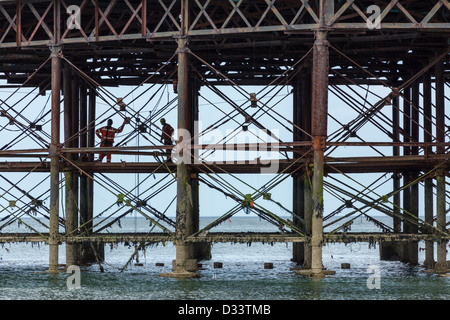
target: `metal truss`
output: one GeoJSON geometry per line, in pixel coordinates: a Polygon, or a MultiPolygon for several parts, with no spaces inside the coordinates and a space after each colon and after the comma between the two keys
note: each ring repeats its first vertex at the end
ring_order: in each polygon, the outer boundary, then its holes
{"type": "MultiPolygon", "coordinates": [[[[213,36],[251,33],[280,32],[290,33],[301,32],[312,32],[319,27],[337,31],[367,30],[367,23],[374,22],[366,8],[372,5],[378,5],[380,9],[379,27],[385,31],[398,30],[419,31],[448,30],[450,26],[448,19],[450,8],[449,0],[440,0],[421,2],[414,2],[394,0],[388,1],[367,1],[363,0],[333,1],[327,0],[325,18],[321,23],[320,10],[316,1],[300,0],[273,0],[241,1],[193,0],[190,10],[190,18],[185,35],[190,36],[213,36]]],[[[0,27],[2,31],[0,39],[0,48],[39,46],[51,43],[68,44],[82,44],[108,41],[131,40],[146,40],[171,38],[179,34],[181,26],[179,18],[181,13],[180,0],[147,0],[143,1],[121,0],[106,1],[96,0],[69,1],[63,0],[31,1],[20,0],[16,1],[1,1],[0,6],[0,27]],[[70,29],[66,27],[67,22],[78,13],[82,22],[78,28],[70,29]],[[68,7],[73,5],[78,6],[80,12],[68,14],[68,7]]]]}
{"type": "MultiPolygon", "coordinates": [[[[0,242],[47,242],[50,246],[50,265],[57,269],[57,252],[60,241],[70,246],[80,243],[148,243],[173,241],[181,251],[195,243],[234,242],[279,242],[310,243],[315,251],[314,264],[321,270],[321,247],[325,242],[378,241],[447,241],[449,236],[444,208],[448,197],[444,178],[448,173],[448,135],[444,88],[448,82],[450,5],[447,0],[424,1],[308,0],[111,0],[60,0],[34,1],[0,1],[0,63],[1,79],[18,86],[14,93],[1,101],[0,117],[8,122],[0,131],[14,128],[14,138],[3,146],[0,157],[25,158],[31,161],[0,162],[0,172],[26,173],[15,181],[2,175],[0,212],[10,212],[1,222],[0,231],[10,223],[40,214],[43,232],[27,225],[34,233],[2,234],[0,242]],[[196,152],[226,146],[233,150],[249,149],[249,145],[227,144],[227,136],[217,145],[203,145],[190,140],[197,163],[173,165],[158,161],[161,154],[173,147],[155,144],[158,134],[141,135],[140,125],[160,129],[156,122],[164,114],[141,122],[140,113],[157,94],[152,95],[140,110],[122,109],[112,88],[116,86],[162,86],[178,82],[182,93],[165,106],[167,110],[178,102],[178,128],[191,127],[200,97],[224,115],[202,133],[226,123],[235,126],[233,133],[252,127],[265,131],[264,118],[270,118],[291,135],[294,141],[277,140],[269,147],[284,155],[270,183],[251,187],[235,173],[260,173],[264,164],[247,161],[230,164],[209,164],[205,152],[200,158],[196,152]],[[164,208],[155,208],[146,202],[153,194],[134,196],[120,184],[108,178],[107,173],[146,173],[146,179],[155,174],[163,174],[177,183],[176,206],[177,220],[166,217],[164,208]],[[234,206],[206,227],[192,230],[184,223],[199,209],[187,200],[200,183],[232,200],[234,206]],[[86,218],[87,207],[79,208],[72,198],[78,198],[86,207],[86,195],[78,195],[73,180],[95,183],[111,193],[111,201],[105,211],[120,202],[122,206],[113,212],[117,217],[101,217],[101,223],[91,224],[105,212],[86,218]],[[244,208],[280,228],[280,233],[237,234],[215,233],[213,228],[244,208]],[[130,119],[133,131],[112,148],[98,148],[94,142],[93,128],[112,114],[130,119]],[[305,199],[309,185],[310,221],[306,221],[306,206],[296,203],[290,211],[268,195],[272,188],[291,176],[303,193],[296,200],[305,199]],[[145,234],[107,234],[101,233],[134,210],[161,230],[145,234]],[[427,210],[425,221],[418,218],[417,188],[424,184],[428,197],[436,190],[439,207],[435,227],[433,213],[427,210]],[[93,163],[93,155],[100,152],[151,157],[151,162],[93,163]],[[50,195],[37,193],[39,184],[26,192],[22,184],[28,176],[39,173],[50,174],[50,195]],[[352,121],[344,124],[328,105],[329,92],[358,114],[352,121]],[[353,234],[346,232],[356,217],[366,217],[381,229],[381,233],[353,234]],[[24,111],[51,87],[51,107],[28,119],[24,111]],[[380,85],[389,93],[370,102],[355,90],[364,85],[380,85]],[[108,106],[106,113],[86,115],[87,91],[108,106]],[[64,188],[67,214],[84,213],[79,225],[73,225],[72,217],[59,217],[58,193],[64,188]],[[375,152],[376,156],[335,156],[334,152],[343,148],[366,147],[375,152]],[[294,96],[293,120],[274,107],[287,96],[294,96]],[[323,218],[323,191],[343,202],[323,218]],[[261,198],[286,210],[293,220],[281,218],[256,201],[261,198]],[[375,173],[383,175],[365,186],[353,177],[353,173],[375,173]],[[368,215],[371,211],[381,212],[395,220],[392,229],[368,215]],[[203,87],[232,110],[228,114],[198,91],[203,87]],[[372,4],[380,7],[379,26],[368,28],[374,22],[367,9],[372,4]],[[220,177],[224,174],[252,190],[248,195],[220,177]],[[370,141],[359,132],[370,124],[377,132],[370,141]],[[288,87],[295,88],[277,101],[267,96],[288,87]],[[26,96],[14,102],[15,94],[26,87],[35,87],[26,96]],[[126,146],[136,135],[145,139],[145,145],[126,146]],[[327,136],[328,118],[339,124],[339,128],[327,136]],[[378,192],[378,186],[393,180],[392,191],[378,192]],[[221,85],[234,89],[235,96],[229,97],[217,88],[221,85]],[[263,85],[258,93],[247,92],[244,85],[263,85]],[[431,80],[435,82],[435,106],[431,102],[431,80]],[[419,102],[419,84],[423,85],[423,103],[419,102]],[[20,141],[28,144],[26,149],[15,148],[20,141]],[[392,118],[383,113],[389,106],[392,111],[392,118]],[[61,114],[64,118],[64,128],[59,127],[61,114]],[[344,218],[334,216],[348,210],[344,218]],[[322,227],[331,227],[332,231],[324,233],[322,227]],[[64,139],[59,138],[60,129],[64,129],[64,139]],[[404,197],[403,207],[399,200],[400,192],[404,197]],[[66,227],[63,233],[58,232],[59,225],[66,227]],[[380,148],[390,148],[386,155],[380,148]],[[77,103],[82,112],[73,108],[77,103]]],[[[133,91],[121,100],[131,104],[134,100],[133,91]]]]}

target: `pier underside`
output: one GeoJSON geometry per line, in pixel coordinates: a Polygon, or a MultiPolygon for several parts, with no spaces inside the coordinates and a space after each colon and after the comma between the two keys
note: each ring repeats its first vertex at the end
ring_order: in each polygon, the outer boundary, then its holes
{"type": "Polygon", "coordinates": [[[450,3],[446,0],[421,1],[311,0],[157,0],[71,1],[70,6],[63,0],[0,1],[0,130],[4,137],[0,151],[0,242],[42,242],[49,245],[49,272],[58,272],[59,245],[66,245],[66,267],[89,259],[76,247],[84,243],[102,244],[128,242],[138,246],[166,241],[176,244],[173,275],[197,273],[185,266],[203,258],[197,249],[218,242],[241,243],[294,243],[293,260],[316,276],[323,275],[322,248],[326,243],[366,242],[403,247],[394,253],[405,263],[418,264],[418,241],[426,241],[426,259],[422,264],[428,269],[448,272],[446,246],[450,237],[448,215],[450,56],[450,3]],[[254,232],[218,233],[213,228],[240,213],[253,214],[284,231],[277,233],[254,232]],[[147,219],[151,226],[147,232],[105,233],[112,225],[133,214],[147,219]],[[106,144],[95,132],[113,118],[116,129],[123,123],[112,146],[106,144]],[[374,233],[347,232],[356,217],[365,217],[379,229],[374,233]],[[212,213],[200,210],[205,198],[215,204],[216,219],[203,228],[199,225],[201,217],[212,213]],[[166,120],[176,129],[171,141],[162,136],[161,118],[166,120]],[[10,233],[7,228],[16,222],[27,225],[29,233],[10,233]],[[43,233],[27,223],[30,218],[46,229],[43,233]],[[101,154],[112,155],[112,162],[96,161],[101,154]],[[387,226],[375,217],[381,214],[393,222],[387,226]]]}

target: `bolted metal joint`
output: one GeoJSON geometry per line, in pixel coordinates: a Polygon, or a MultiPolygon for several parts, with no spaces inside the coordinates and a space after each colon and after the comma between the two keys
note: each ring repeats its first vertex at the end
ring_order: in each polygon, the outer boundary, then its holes
{"type": "Polygon", "coordinates": [[[62,47],[61,45],[53,44],[49,44],[49,46],[51,53],[50,58],[54,58],[61,57],[62,51],[62,47]]]}
{"type": "Polygon", "coordinates": [[[328,40],[324,39],[316,39],[314,43],[314,46],[322,47],[324,46],[328,47],[330,46],[330,42],[328,40]]]}
{"type": "Polygon", "coordinates": [[[313,139],[313,149],[315,150],[319,150],[324,151],[326,147],[326,138],[328,137],[322,136],[315,136],[313,139]]]}
{"type": "Polygon", "coordinates": [[[49,156],[51,157],[55,157],[59,155],[60,147],[58,145],[52,144],[51,144],[49,148],[49,156]]]}

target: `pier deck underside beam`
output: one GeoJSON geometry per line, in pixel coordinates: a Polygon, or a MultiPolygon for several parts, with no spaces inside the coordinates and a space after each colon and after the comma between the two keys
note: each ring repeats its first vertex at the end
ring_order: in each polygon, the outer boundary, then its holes
{"type": "MultiPolygon", "coordinates": [[[[83,21],[93,21],[87,25],[83,24],[78,32],[69,32],[61,28],[61,22],[65,23],[67,18],[65,11],[66,6],[62,0],[44,0],[37,3],[22,2],[19,7],[16,1],[2,1],[0,13],[0,17],[4,19],[7,32],[0,40],[0,48],[26,47],[47,45],[57,39],[62,45],[91,44],[128,40],[133,41],[166,39],[178,35],[182,27],[178,19],[181,12],[181,1],[176,0],[165,2],[154,0],[133,1],[133,5],[127,5],[127,1],[74,1],[76,5],[83,6],[82,15],[83,21]]],[[[185,34],[196,37],[229,36],[240,34],[254,34],[272,32],[294,34],[299,32],[312,34],[319,26],[343,32],[367,31],[368,27],[366,8],[375,3],[368,1],[329,2],[326,15],[321,21],[322,1],[303,1],[257,1],[251,6],[224,1],[219,4],[213,1],[201,2],[194,2],[191,8],[192,16],[185,34]],[[263,14],[255,16],[254,10],[263,14]]],[[[404,7],[399,2],[392,0],[381,6],[382,13],[379,26],[383,31],[431,31],[448,30],[450,26],[442,11],[446,12],[450,9],[447,1],[443,0],[423,4],[419,2],[404,7]]]]}
{"type": "MultiPolygon", "coordinates": [[[[255,242],[267,244],[276,243],[308,243],[309,239],[294,234],[241,232],[233,233],[211,232],[207,236],[199,237],[190,237],[186,238],[186,243],[242,243],[255,242]]],[[[161,243],[176,242],[175,236],[159,233],[109,233],[107,234],[98,234],[87,236],[66,236],[60,233],[59,238],[60,242],[69,241],[75,243],[93,242],[94,243],[141,243],[146,242],[161,243]]],[[[325,231],[324,236],[324,240],[329,243],[341,243],[364,242],[376,243],[377,242],[387,242],[434,241],[438,238],[434,235],[427,234],[361,233],[336,233],[329,235],[325,231]]],[[[33,243],[46,243],[48,240],[48,234],[37,235],[34,233],[12,233],[14,234],[3,233],[0,237],[0,243],[17,243],[22,242],[33,243]]],[[[443,241],[448,241],[450,237],[442,237],[443,241]]]]}
{"type": "MultiPolygon", "coordinates": [[[[347,158],[337,158],[329,159],[325,158],[324,167],[325,174],[354,173],[366,173],[406,171],[413,169],[424,171],[429,171],[439,165],[447,169],[447,155],[439,156],[440,155],[432,156],[410,156],[390,157],[388,156],[380,158],[375,157],[347,158]]],[[[108,164],[102,163],[77,162],[77,167],[83,170],[101,173],[128,173],[130,172],[143,173],[153,172],[158,173],[167,173],[167,168],[161,167],[160,163],[156,162],[143,162],[139,163],[125,162],[113,162],[108,164]]],[[[45,161],[41,162],[0,162],[0,172],[35,172],[50,172],[50,162],[45,161]]],[[[217,173],[221,174],[225,171],[231,173],[260,173],[262,168],[267,165],[240,161],[234,164],[227,163],[214,165],[218,168],[217,173]]],[[[278,172],[283,172],[287,174],[296,169],[296,166],[289,166],[295,161],[280,160],[279,165],[278,172]]],[[[58,164],[60,172],[64,172],[67,162],[58,164]]],[[[201,164],[192,164],[192,168],[201,167],[201,164]]],[[[174,164],[167,164],[170,169],[176,168],[174,164]]],[[[297,165],[301,166],[304,161],[299,160],[297,165]]]]}

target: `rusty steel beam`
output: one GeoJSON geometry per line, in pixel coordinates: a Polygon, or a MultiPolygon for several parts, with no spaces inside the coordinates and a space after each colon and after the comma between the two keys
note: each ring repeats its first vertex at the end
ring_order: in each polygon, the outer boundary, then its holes
{"type": "MultiPolygon", "coordinates": [[[[232,233],[216,233],[212,232],[205,236],[190,237],[185,240],[190,243],[197,243],[201,242],[212,243],[224,242],[241,243],[259,242],[268,244],[273,243],[307,243],[308,239],[292,233],[258,233],[254,232],[232,233]]],[[[74,243],[97,243],[101,244],[132,243],[138,243],[149,242],[158,243],[162,242],[166,243],[175,241],[174,237],[170,235],[161,233],[105,233],[86,236],[66,236],[62,234],[59,235],[62,242],[67,241],[74,243]]],[[[449,241],[449,237],[425,234],[405,234],[383,233],[358,233],[348,232],[346,233],[336,233],[332,234],[324,233],[324,237],[328,243],[348,243],[367,242],[371,243],[380,242],[408,242],[412,240],[417,241],[432,241],[437,238],[449,241]]],[[[33,233],[14,233],[12,234],[4,233],[0,235],[0,243],[7,243],[24,242],[33,243],[46,242],[48,234],[37,235],[33,233]]]]}
{"type": "MultiPolygon", "coordinates": [[[[345,173],[392,172],[406,172],[418,170],[426,172],[438,166],[447,169],[450,165],[448,155],[436,155],[424,156],[420,155],[418,156],[405,156],[393,157],[389,156],[381,157],[349,157],[345,158],[327,157],[324,160],[324,170],[325,174],[345,173]]],[[[124,161],[115,163],[101,163],[77,161],[76,165],[84,171],[89,172],[116,173],[127,173],[132,172],[147,173],[151,172],[160,173],[167,172],[167,169],[158,162],[143,162],[137,163],[124,161]]],[[[221,174],[225,172],[234,173],[261,173],[261,168],[270,166],[270,163],[264,163],[256,161],[231,161],[222,163],[206,163],[209,167],[214,169],[216,173],[221,174]]],[[[39,162],[0,162],[0,172],[50,172],[51,163],[47,161],[39,162]]],[[[302,159],[297,161],[295,165],[293,160],[275,159],[279,169],[274,173],[279,173],[283,172],[288,174],[294,171],[306,161],[302,159]]],[[[69,163],[61,162],[58,167],[61,172],[72,166],[69,163]]],[[[203,168],[205,164],[197,164],[193,163],[192,168],[203,168]]],[[[176,164],[168,163],[169,168],[175,168],[176,164]]]]}
{"type": "MultiPolygon", "coordinates": [[[[437,187],[438,228],[445,232],[445,177],[448,173],[449,160],[445,152],[445,117],[443,88],[448,74],[448,50],[438,70],[431,70],[427,80],[436,75],[437,142],[424,131],[424,142],[419,140],[418,81],[405,90],[404,142],[399,141],[399,128],[392,128],[392,142],[327,142],[328,83],[379,84],[380,79],[387,86],[409,77],[409,68],[428,59],[433,49],[446,53],[450,25],[442,15],[449,12],[450,6],[447,0],[419,4],[413,1],[406,7],[396,0],[387,1],[382,13],[380,29],[368,31],[364,7],[369,1],[306,1],[254,1],[251,6],[244,6],[242,2],[223,1],[153,0],[131,1],[78,0],[83,12],[82,29],[69,31],[61,22],[67,3],[60,0],[41,1],[3,1],[0,5],[0,19],[6,18],[4,25],[6,32],[0,35],[1,79],[30,86],[44,83],[51,76],[52,94],[51,145],[49,149],[1,151],[0,156],[29,158],[50,155],[51,162],[0,162],[0,172],[51,172],[50,227],[48,237],[19,236],[9,238],[21,241],[46,239],[50,245],[49,271],[57,272],[58,243],[125,241],[174,241],[177,245],[177,254],[173,272],[187,272],[186,263],[196,257],[192,252],[194,242],[248,241],[308,243],[304,248],[311,248],[311,261],[305,264],[317,274],[322,272],[322,244],[328,241],[401,241],[436,240],[431,233],[418,234],[414,226],[405,224],[403,234],[361,235],[329,235],[323,232],[323,182],[327,174],[386,172],[394,172],[394,189],[400,189],[399,173],[406,175],[405,186],[419,174],[440,167],[436,177],[437,187]],[[162,165],[157,162],[92,163],[94,153],[105,151],[118,154],[150,156],[151,162],[159,150],[168,148],[162,146],[94,148],[94,140],[86,144],[86,136],[82,133],[82,144],[68,143],[61,149],[59,133],[59,91],[61,84],[61,61],[57,44],[65,45],[65,57],[102,86],[139,85],[151,74],[155,74],[154,83],[163,83],[166,78],[157,74],[175,50],[178,58],[178,128],[191,131],[194,116],[190,71],[191,65],[211,83],[223,84],[220,78],[205,66],[216,67],[238,85],[271,83],[297,62],[297,58],[313,46],[312,111],[309,136],[293,143],[241,145],[191,145],[194,152],[203,149],[247,150],[253,147],[292,153],[293,160],[279,160],[277,173],[292,174],[313,161],[312,190],[301,187],[302,181],[296,179],[294,192],[303,192],[303,211],[311,210],[311,239],[288,234],[211,234],[206,237],[192,237],[197,222],[198,191],[195,179],[211,167],[218,174],[243,173],[259,173],[266,164],[248,161],[219,164],[188,163],[162,165]],[[177,236],[129,234],[107,235],[61,235],[57,233],[59,172],[66,172],[67,194],[75,193],[78,170],[95,178],[94,173],[166,173],[177,169],[177,236]],[[5,49],[28,49],[37,62],[42,56],[41,47],[52,43],[52,66],[44,69],[33,77],[29,77],[35,67],[33,63],[21,64],[20,58],[7,58],[1,55],[5,49]],[[324,152],[328,147],[386,147],[394,152],[392,157],[357,157],[337,158],[325,157],[324,152]],[[353,58],[360,68],[328,51],[329,41],[353,58]],[[208,57],[203,61],[189,62],[189,52],[208,57]],[[89,154],[89,161],[76,157],[80,152],[89,154]],[[330,66],[340,74],[329,79],[330,66]],[[307,156],[312,147],[314,155],[310,160],[307,156]],[[66,162],[60,161],[60,155],[70,159],[66,162]],[[431,153],[433,146],[438,150],[437,155],[431,153]],[[115,50],[119,40],[123,48],[115,50]],[[361,48],[362,41],[372,41],[361,48]]],[[[77,107],[67,105],[65,121],[65,141],[74,140],[79,129],[77,107]]],[[[93,180],[87,185],[83,178],[81,209],[85,220],[93,217],[93,180]]],[[[405,208],[418,215],[417,184],[405,190],[405,208]]],[[[442,241],[438,250],[438,261],[444,268],[446,242],[442,241]]],[[[95,107],[88,120],[83,117],[81,126],[95,121],[95,107]]],[[[432,204],[427,203],[427,221],[432,221],[432,204]]],[[[427,195],[431,196],[432,186],[429,178],[426,182],[427,195]]],[[[431,121],[423,121],[427,132],[432,132],[431,121]]],[[[399,115],[398,111],[393,116],[394,126],[399,126],[399,115]]],[[[431,120],[431,100],[425,112],[431,120]]],[[[89,139],[94,138],[94,124],[87,135],[89,139]]],[[[399,221],[394,221],[394,231],[400,232],[399,221]]],[[[393,201],[399,206],[399,194],[393,201]]],[[[405,257],[411,262],[414,254],[405,257]]],[[[75,263],[74,259],[67,258],[68,263],[75,263]]],[[[294,113],[294,123],[300,121],[294,113]]],[[[68,213],[75,208],[67,206],[68,213]]],[[[68,225],[67,232],[75,229],[68,225]]]]}
{"type": "MultiPolygon", "coordinates": [[[[173,0],[167,3],[155,0],[149,0],[130,3],[122,0],[108,1],[76,1],[82,10],[82,28],[68,34],[67,29],[61,35],[61,12],[65,7],[62,0],[39,1],[39,5],[20,1],[6,1],[1,3],[4,8],[10,10],[14,8],[16,12],[16,28],[10,21],[10,35],[0,43],[0,47],[40,46],[53,42],[64,44],[76,44],[130,40],[145,40],[170,38],[179,34],[181,27],[177,18],[181,12],[181,0],[173,0]],[[31,28],[24,30],[21,25],[22,19],[34,24],[31,28]],[[122,18],[121,22],[113,20],[122,18]],[[116,30],[120,24],[121,30],[116,30]],[[126,15],[120,16],[125,11],[126,15]]],[[[358,4],[351,0],[339,5],[336,1],[329,1],[326,7],[333,7],[326,14],[323,25],[320,23],[320,8],[312,1],[301,0],[294,4],[290,1],[279,0],[274,3],[270,1],[255,2],[254,6],[261,12],[257,14],[246,6],[237,6],[225,1],[219,4],[211,1],[200,6],[194,1],[190,10],[194,18],[188,23],[186,34],[191,37],[225,36],[274,32],[284,32],[290,34],[299,32],[312,34],[322,26],[337,32],[364,31],[369,30],[365,8],[374,3],[358,4]],[[353,19],[348,19],[349,12],[353,19]]],[[[412,3],[406,8],[396,1],[391,0],[390,4],[382,10],[380,31],[406,31],[415,30],[419,31],[436,30],[449,32],[450,24],[438,13],[450,11],[447,0],[442,0],[434,4],[430,3],[425,7],[412,3]],[[399,22],[398,17],[406,20],[399,22]]]]}
{"type": "MultiPolygon", "coordinates": [[[[194,150],[200,149],[233,151],[238,150],[280,150],[284,152],[289,151],[306,150],[301,147],[311,147],[313,142],[307,141],[295,141],[291,142],[257,143],[204,144],[197,145],[195,144],[188,146],[194,150]]],[[[371,147],[419,147],[425,149],[432,147],[446,147],[450,146],[450,142],[363,142],[352,142],[344,141],[340,142],[328,141],[326,146],[362,147],[360,146],[371,147]]],[[[65,148],[60,151],[63,153],[74,153],[107,152],[125,154],[135,154],[136,150],[142,150],[149,154],[154,151],[161,150],[172,149],[177,146],[152,146],[137,146],[121,147],[99,148],[90,147],[82,148],[65,148]]],[[[19,149],[17,150],[8,150],[0,151],[0,156],[5,156],[35,154],[41,155],[47,153],[48,149],[19,149]]]]}

